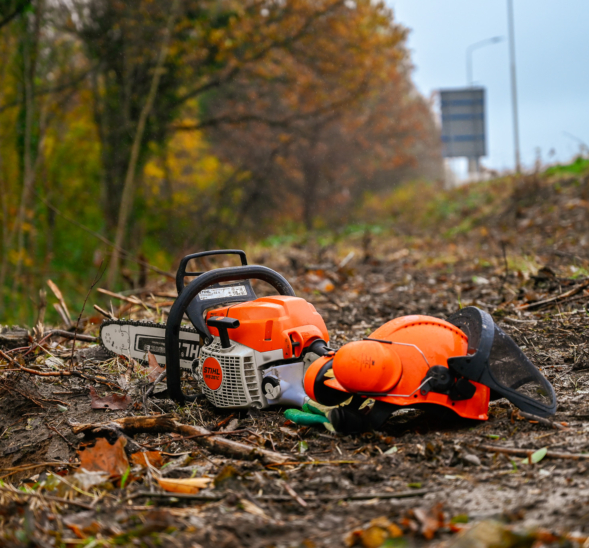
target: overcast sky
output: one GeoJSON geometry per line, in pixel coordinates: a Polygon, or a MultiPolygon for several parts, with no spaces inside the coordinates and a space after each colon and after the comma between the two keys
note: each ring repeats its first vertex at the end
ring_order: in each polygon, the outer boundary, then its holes
{"type": "MultiPolygon", "coordinates": [[[[524,167],[532,167],[539,150],[544,163],[568,160],[579,152],[579,143],[574,136],[589,145],[589,0],[514,0],[515,30],[521,154],[524,167]]],[[[487,88],[488,157],[482,160],[483,165],[500,170],[514,167],[512,118],[510,89],[507,14],[507,0],[386,0],[393,9],[397,20],[411,30],[408,43],[415,67],[414,80],[419,90],[427,97],[437,89],[466,86],[466,49],[471,44],[495,36],[503,36],[505,41],[473,51],[474,82],[487,88]]]]}

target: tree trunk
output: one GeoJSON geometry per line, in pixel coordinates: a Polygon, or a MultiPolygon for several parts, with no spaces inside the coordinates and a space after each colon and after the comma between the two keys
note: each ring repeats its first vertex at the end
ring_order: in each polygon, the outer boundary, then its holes
{"type": "Polygon", "coordinates": [[[147,98],[140,115],[132,145],[130,157],[121,197],[119,213],[113,251],[109,268],[107,283],[109,287],[113,286],[116,280],[118,270],[119,250],[123,245],[128,223],[134,200],[135,188],[135,175],[141,146],[148,117],[153,107],[167,55],[173,27],[180,4],[180,0],[174,0],[170,13],[164,38],[159,54],[158,59],[147,98]]]}
{"type": "Polygon", "coordinates": [[[310,148],[308,154],[303,163],[304,185],[303,198],[303,219],[306,230],[312,230],[315,213],[317,210],[317,201],[319,177],[319,169],[315,153],[314,143],[310,148]]]}
{"type": "Polygon", "coordinates": [[[40,0],[35,11],[34,32],[29,32],[27,17],[22,18],[23,34],[23,69],[24,91],[25,124],[24,133],[23,168],[23,179],[20,203],[14,230],[16,234],[16,242],[17,252],[13,283],[13,292],[16,292],[21,273],[25,250],[25,239],[24,224],[31,191],[34,185],[35,167],[32,152],[32,139],[34,108],[34,97],[35,93],[34,86],[36,67],[36,50],[38,46],[40,33],[43,2],[40,0]]]}

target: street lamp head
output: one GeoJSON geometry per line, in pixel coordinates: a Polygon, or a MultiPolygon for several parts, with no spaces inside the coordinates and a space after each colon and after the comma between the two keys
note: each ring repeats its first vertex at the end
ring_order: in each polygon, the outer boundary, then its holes
{"type": "Polygon", "coordinates": [[[504,36],[495,36],[475,43],[470,45],[466,50],[467,76],[468,86],[474,86],[472,75],[472,55],[473,51],[482,47],[498,43],[504,40],[504,36]]]}

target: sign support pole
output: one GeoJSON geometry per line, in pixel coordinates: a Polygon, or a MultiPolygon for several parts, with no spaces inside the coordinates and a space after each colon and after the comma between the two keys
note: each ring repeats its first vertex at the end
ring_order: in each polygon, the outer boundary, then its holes
{"type": "Polygon", "coordinates": [[[509,43],[510,59],[511,89],[512,100],[513,118],[514,147],[515,159],[515,168],[517,173],[521,172],[520,148],[519,139],[518,105],[517,94],[516,69],[515,42],[513,7],[513,0],[507,0],[508,8],[509,43]]]}

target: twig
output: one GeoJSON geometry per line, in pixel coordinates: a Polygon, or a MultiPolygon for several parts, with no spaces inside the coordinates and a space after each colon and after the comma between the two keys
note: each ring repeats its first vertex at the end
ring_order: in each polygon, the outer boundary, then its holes
{"type": "Polygon", "coordinates": [[[37,307],[37,319],[34,330],[37,335],[41,337],[44,335],[44,322],[45,314],[47,306],[47,294],[45,289],[41,288],[39,291],[39,301],[37,307]]]}
{"type": "Polygon", "coordinates": [[[115,387],[118,389],[122,389],[114,383],[99,378],[91,375],[86,375],[78,371],[73,370],[61,371],[39,371],[22,366],[12,358],[0,350],[0,356],[7,360],[17,367],[21,371],[34,375],[47,377],[54,376],[58,377],[73,376],[99,383],[111,387],[115,387]]]}
{"type": "Polygon", "coordinates": [[[537,307],[549,304],[560,302],[570,297],[575,295],[580,292],[585,288],[589,287],[589,279],[583,282],[572,289],[566,292],[550,298],[539,301],[524,304],[517,307],[518,310],[523,310],[537,307]]]}
{"type": "Polygon", "coordinates": [[[46,409],[47,408],[30,395],[23,392],[19,389],[13,386],[11,389],[18,393],[25,398],[31,401],[36,405],[42,408],[42,409],[46,409]]]}
{"type": "Polygon", "coordinates": [[[533,421],[535,421],[545,426],[558,430],[563,430],[568,431],[569,429],[559,423],[551,421],[547,419],[527,412],[519,411],[519,415],[523,418],[533,421]]]}
{"type": "Polygon", "coordinates": [[[508,264],[506,252],[506,246],[504,241],[501,241],[501,245],[504,263],[505,271],[499,292],[501,294],[506,283],[509,275],[508,264]]]}
{"type": "Polygon", "coordinates": [[[154,389],[157,384],[157,383],[161,382],[166,375],[166,370],[163,370],[158,376],[144,394],[143,399],[143,401],[145,412],[147,415],[149,412],[147,405],[147,398],[150,396],[154,389]]]}
{"type": "Polygon", "coordinates": [[[72,449],[76,450],[76,446],[69,441],[65,436],[54,427],[50,425],[47,424],[46,427],[51,430],[57,433],[72,449]]]}
{"type": "MultiPolygon", "coordinates": [[[[477,448],[483,451],[499,453],[510,455],[528,457],[536,451],[536,449],[519,449],[515,448],[499,447],[491,445],[481,444],[482,445],[474,444],[469,444],[470,447],[477,448]]],[[[553,451],[547,451],[546,457],[550,458],[574,460],[589,460],[589,454],[573,453],[565,453],[553,451]]]]}
{"type": "Polygon", "coordinates": [[[71,463],[65,462],[55,461],[57,462],[45,462],[34,464],[30,464],[13,467],[4,467],[2,471],[10,471],[17,472],[32,469],[39,467],[54,466],[70,466],[68,467],[76,466],[71,463]]]}
{"type": "Polygon", "coordinates": [[[8,355],[1,350],[0,351],[0,356],[16,367],[21,368],[20,364],[18,362],[8,355]]]}
{"type": "Polygon", "coordinates": [[[352,460],[346,460],[318,461],[315,460],[311,461],[287,461],[283,463],[275,464],[268,465],[269,469],[278,466],[289,466],[312,465],[325,465],[329,466],[333,465],[356,464],[360,463],[362,461],[352,460]]]}
{"type": "Polygon", "coordinates": [[[82,334],[77,334],[72,332],[59,329],[54,329],[46,333],[44,339],[47,337],[51,337],[55,336],[64,338],[69,339],[76,339],[80,341],[87,342],[94,342],[98,341],[98,337],[82,334]]]}
{"type": "Polygon", "coordinates": [[[4,487],[0,486],[0,491],[6,492],[15,495],[42,499],[49,500],[63,504],[74,505],[83,508],[87,510],[92,510],[94,509],[91,505],[80,502],[73,500],[69,500],[64,498],[56,497],[48,495],[43,495],[36,493],[30,493],[14,490],[4,487]]]}
{"type": "MultiPolygon", "coordinates": [[[[30,345],[32,346],[13,349],[8,351],[10,353],[15,352],[21,350],[27,349],[27,352],[22,356],[26,356],[39,347],[48,339],[54,336],[59,337],[70,339],[74,338],[75,334],[71,332],[59,329],[55,329],[49,331],[45,333],[42,339],[30,345]]],[[[78,340],[86,342],[96,342],[98,338],[90,335],[78,334],[78,340]]]]}
{"type": "Polygon", "coordinates": [[[93,289],[98,282],[101,278],[106,268],[101,272],[100,269],[102,265],[102,260],[98,268],[98,272],[93,281],[87,293],[85,298],[77,320],[76,325],[74,332],[74,337],[72,347],[72,351],[70,359],[70,366],[73,366],[75,349],[77,337],[77,333],[81,319],[83,313],[88,299],[93,289]]]}
{"type": "Polygon", "coordinates": [[[94,309],[104,316],[109,319],[116,319],[114,315],[107,311],[103,309],[99,306],[95,304],[94,307],[94,309]]]}
{"type": "Polygon", "coordinates": [[[298,504],[304,508],[308,506],[308,505],[294,490],[288,483],[284,482],[283,484],[285,488],[285,489],[288,493],[298,504]]]}
{"type": "Polygon", "coordinates": [[[68,308],[62,293],[58,286],[50,279],[48,279],[47,284],[50,288],[53,293],[58,300],[60,305],[63,312],[63,319],[68,328],[72,326],[73,324],[68,308]]]}
{"type": "Polygon", "coordinates": [[[98,291],[103,294],[123,301],[132,304],[146,307],[153,310],[167,312],[164,310],[159,308],[158,306],[143,302],[143,301],[136,297],[129,297],[116,293],[115,293],[103,288],[99,288],[98,291]]]}

